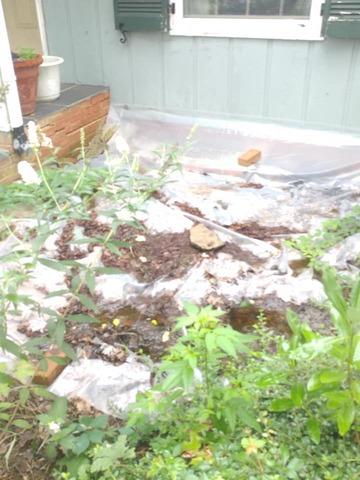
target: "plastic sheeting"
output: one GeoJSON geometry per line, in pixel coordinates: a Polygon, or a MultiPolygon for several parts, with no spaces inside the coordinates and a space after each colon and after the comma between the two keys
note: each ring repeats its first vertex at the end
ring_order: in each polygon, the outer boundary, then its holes
{"type": "Polygon", "coordinates": [[[129,355],[125,363],[115,366],[102,360],[92,359],[82,359],[69,365],[65,369],[49,389],[53,393],[60,396],[65,396],[69,398],[74,398],[78,397],[86,401],[99,410],[105,413],[120,416],[127,409],[128,405],[136,400],[136,395],[150,388],[150,381],[151,371],[149,367],[144,364],[137,361],[133,355],[129,355]]]}
{"type": "Polygon", "coordinates": [[[184,146],[191,127],[196,126],[196,130],[191,140],[191,145],[185,153],[184,162],[188,167],[214,173],[229,173],[233,175],[248,175],[250,170],[237,165],[238,156],[249,149],[256,148],[262,151],[262,164],[256,168],[257,174],[264,178],[282,181],[292,181],[300,179],[310,181],[342,176],[354,177],[359,175],[360,167],[359,153],[360,149],[360,137],[347,133],[303,129],[263,123],[252,123],[205,118],[192,118],[153,111],[120,109],[120,107],[113,107],[108,121],[121,127],[113,145],[115,151],[117,146],[124,150],[130,150],[145,159],[152,159],[152,152],[162,144],[176,144],[184,146]]]}

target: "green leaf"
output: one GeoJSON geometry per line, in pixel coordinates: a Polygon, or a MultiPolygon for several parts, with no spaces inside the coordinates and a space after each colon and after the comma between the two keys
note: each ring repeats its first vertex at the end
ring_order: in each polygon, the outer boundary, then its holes
{"type": "Polygon", "coordinates": [[[226,336],[222,335],[218,336],[216,336],[216,343],[219,348],[228,355],[234,358],[238,357],[237,356],[237,353],[235,348],[233,344],[226,336]]]}
{"type": "Polygon", "coordinates": [[[302,405],[305,394],[305,389],[303,385],[299,383],[295,384],[291,387],[291,400],[292,400],[295,407],[299,407],[302,405]]]}
{"type": "Polygon", "coordinates": [[[255,414],[248,409],[242,407],[238,409],[237,414],[238,417],[241,422],[245,425],[257,431],[260,431],[260,427],[258,422],[257,422],[255,414]]]}
{"type": "Polygon", "coordinates": [[[187,366],[182,369],[182,376],[181,374],[182,380],[182,384],[185,391],[189,391],[191,386],[192,386],[194,377],[194,370],[189,366],[187,366]]]}
{"type": "Polygon", "coordinates": [[[283,412],[291,410],[294,406],[293,400],[290,398],[282,398],[272,401],[272,402],[270,406],[270,410],[274,412],[283,412]]]}
{"type": "Polygon", "coordinates": [[[79,422],[84,425],[90,427],[98,429],[103,429],[107,426],[108,420],[108,416],[106,415],[99,415],[95,417],[85,416],[83,416],[79,418],[79,422]]]}
{"type": "Polygon", "coordinates": [[[54,401],[54,402],[47,415],[51,418],[52,421],[60,421],[64,419],[66,415],[67,409],[67,402],[66,398],[62,397],[57,397],[54,401]]]}
{"type": "Polygon", "coordinates": [[[359,309],[360,307],[360,280],[359,278],[354,284],[351,292],[350,301],[351,306],[356,308],[359,309]]]}
{"type": "Polygon", "coordinates": [[[225,406],[224,411],[224,416],[226,420],[226,422],[229,427],[231,431],[234,431],[236,426],[237,417],[237,413],[236,411],[231,404],[227,406],[225,406]]]}
{"type": "Polygon", "coordinates": [[[215,332],[210,332],[206,334],[205,339],[205,343],[207,351],[210,353],[214,351],[216,347],[216,337],[214,333],[215,332]]]}
{"type": "Polygon", "coordinates": [[[326,369],[318,373],[318,377],[320,382],[323,384],[339,383],[343,381],[346,377],[346,373],[345,371],[335,370],[326,369]]]}
{"type": "Polygon", "coordinates": [[[21,419],[17,419],[13,421],[14,426],[15,426],[23,430],[26,430],[31,428],[32,426],[30,423],[25,420],[21,419]]]}
{"type": "Polygon", "coordinates": [[[90,442],[87,431],[75,439],[72,450],[75,455],[79,455],[86,451],[90,444],[90,442]]]}
{"type": "Polygon", "coordinates": [[[61,347],[62,350],[65,355],[72,360],[76,360],[77,356],[76,353],[72,347],[68,344],[64,342],[61,347]]]}
{"type": "Polygon", "coordinates": [[[320,443],[321,435],[321,431],[320,424],[318,420],[314,418],[309,418],[307,422],[307,429],[310,437],[315,444],[319,444],[320,443]]]}
{"type": "Polygon", "coordinates": [[[30,396],[30,392],[28,388],[24,388],[20,390],[19,395],[20,404],[23,406],[26,404],[30,396]]]}
{"type": "Polygon", "coordinates": [[[91,293],[94,293],[95,289],[95,277],[94,273],[90,270],[88,270],[85,275],[85,281],[86,285],[91,293]]]}
{"type": "Polygon", "coordinates": [[[93,462],[91,466],[91,472],[94,473],[105,472],[115,465],[117,461],[122,460],[130,460],[134,458],[135,454],[134,450],[129,448],[126,444],[127,439],[125,435],[121,435],[113,445],[110,449],[106,446],[100,447],[93,462]]]}
{"type": "Polygon", "coordinates": [[[101,430],[93,430],[89,432],[88,433],[89,440],[93,443],[97,443],[98,444],[102,442],[105,435],[105,432],[101,430]]]}
{"type": "Polygon", "coordinates": [[[60,318],[56,323],[55,327],[51,335],[54,340],[55,344],[61,348],[64,342],[65,330],[66,330],[64,321],[60,318]]]}
{"type": "Polygon", "coordinates": [[[69,290],[65,289],[61,290],[59,290],[51,292],[46,295],[47,298],[51,298],[65,295],[69,293],[69,290]]]}
{"type": "Polygon", "coordinates": [[[348,402],[340,408],[340,409],[337,413],[336,417],[339,433],[342,437],[349,431],[354,421],[356,411],[355,406],[352,402],[348,402]]]}
{"type": "Polygon", "coordinates": [[[51,260],[44,258],[38,258],[39,262],[45,266],[51,269],[58,271],[67,273],[68,271],[68,267],[62,263],[61,263],[58,261],[51,260]]]}
{"type": "Polygon", "coordinates": [[[354,337],[354,348],[353,361],[356,362],[360,362],[360,334],[359,334],[354,337]]]}
{"type": "Polygon", "coordinates": [[[47,358],[49,361],[53,361],[53,362],[59,365],[64,366],[68,365],[69,361],[67,358],[62,357],[54,355],[52,355],[47,357],[47,358]]]}
{"type": "Polygon", "coordinates": [[[82,294],[78,294],[77,297],[82,305],[86,307],[86,308],[90,310],[95,311],[97,310],[97,307],[93,301],[89,296],[82,294]]]}
{"type": "Polygon", "coordinates": [[[85,314],[77,314],[73,315],[70,315],[65,319],[71,321],[78,323],[89,323],[87,324],[99,323],[99,320],[95,318],[85,314]]]}
{"type": "Polygon", "coordinates": [[[350,323],[352,325],[356,328],[354,328],[355,331],[359,329],[360,325],[360,307],[354,307],[350,306],[347,310],[347,316],[350,323]]]}

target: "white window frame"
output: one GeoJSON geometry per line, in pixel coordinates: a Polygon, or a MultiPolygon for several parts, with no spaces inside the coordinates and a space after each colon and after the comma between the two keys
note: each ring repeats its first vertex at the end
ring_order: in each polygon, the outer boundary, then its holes
{"type": "Polygon", "coordinates": [[[184,17],[184,0],[173,0],[175,9],[175,13],[170,15],[170,35],[179,36],[194,36],[217,37],[270,39],[299,40],[312,40],[310,41],[322,40],[321,32],[323,19],[321,15],[321,6],[326,0],[312,0],[311,10],[309,19],[303,19],[289,18],[277,19],[271,18],[267,19],[261,18],[241,18],[227,17],[221,18],[217,17],[213,18],[205,17],[184,17]]]}

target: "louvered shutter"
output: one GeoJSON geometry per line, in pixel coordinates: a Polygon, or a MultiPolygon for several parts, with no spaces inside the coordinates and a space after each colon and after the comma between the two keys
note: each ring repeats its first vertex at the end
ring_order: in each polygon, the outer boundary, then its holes
{"type": "Polygon", "coordinates": [[[351,39],[351,38],[355,39],[360,38],[360,0],[327,0],[324,6],[324,14],[323,35],[329,37],[351,39]]]}
{"type": "Polygon", "coordinates": [[[114,0],[115,24],[116,28],[124,32],[139,31],[164,31],[168,30],[168,0],[114,0]]]}

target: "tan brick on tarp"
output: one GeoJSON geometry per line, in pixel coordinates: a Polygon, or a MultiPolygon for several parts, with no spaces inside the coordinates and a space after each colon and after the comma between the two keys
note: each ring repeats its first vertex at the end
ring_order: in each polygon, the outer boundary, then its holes
{"type": "Polygon", "coordinates": [[[238,157],[238,163],[242,166],[250,166],[260,161],[262,153],[260,150],[255,149],[251,149],[249,150],[238,157]]]}
{"type": "Polygon", "coordinates": [[[57,351],[53,350],[45,353],[45,357],[47,360],[47,370],[43,371],[39,369],[36,370],[33,380],[33,382],[37,384],[46,386],[50,386],[65,368],[65,365],[61,365],[52,360],[51,357],[59,357],[65,359],[66,355],[62,352],[57,350],[57,351]]]}

